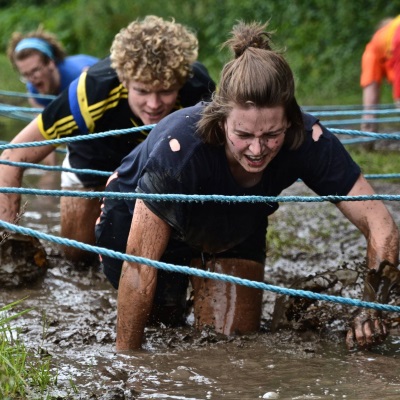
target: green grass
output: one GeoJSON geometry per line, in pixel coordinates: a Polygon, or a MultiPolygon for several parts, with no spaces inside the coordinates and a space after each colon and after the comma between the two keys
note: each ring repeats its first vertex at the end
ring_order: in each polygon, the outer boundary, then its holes
{"type": "Polygon", "coordinates": [[[10,315],[10,312],[23,300],[21,300],[0,308],[0,399],[25,399],[32,398],[51,399],[51,396],[47,394],[48,390],[54,386],[57,382],[57,377],[51,370],[51,356],[47,355],[42,355],[39,351],[35,351],[26,347],[20,338],[20,334],[17,329],[11,326],[12,321],[31,310],[26,310],[10,315]]]}
{"type": "Polygon", "coordinates": [[[0,90],[19,91],[25,91],[25,85],[19,81],[19,77],[17,72],[13,70],[10,62],[5,54],[0,54],[0,68],[1,72],[0,85],[0,90]]]}
{"type": "Polygon", "coordinates": [[[400,161],[399,152],[395,150],[380,150],[370,151],[366,150],[361,147],[357,146],[348,146],[347,148],[349,152],[353,158],[360,166],[362,170],[363,174],[383,174],[400,173],[400,161]]]}

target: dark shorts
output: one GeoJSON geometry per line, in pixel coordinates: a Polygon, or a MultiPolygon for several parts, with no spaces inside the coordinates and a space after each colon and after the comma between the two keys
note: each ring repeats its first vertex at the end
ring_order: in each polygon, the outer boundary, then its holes
{"type": "MultiPolygon", "coordinates": [[[[107,198],[104,202],[100,218],[95,228],[96,242],[98,246],[124,253],[126,252],[126,246],[132,218],[125,200],[107,198]]],[[[157,286],[154,301],[153,319],[164,322],[163,314],[169,314],[169,321],[173,320],[172,324],[177,324],[181,322],[186,309],[186,302],[188,283],[188,275],[176,272],[171,272],[159,269],[157,279],[157,286]]],[[[171,243],[168,249],[160,260],[162,262],[185,266],[189,265],[191,258],[191,250],[176,243],[171,243]]],[[[102,256],[102,264],[104,273],[114,288],[118,289],[123,260],[106,256],[102,256]]],[[[105,191],[119,191],[118,185],[116,179],[108,184],[105,191]]]]}
{"type": "MultiPolygon", "coordinates": [[[[202,258],[206,261],[212,257],[225,258],[236,258],[247,259],[262,263],[265,261],[266,235],[265,225],[244,242],[228,251],[214,255],[210,254],[203,254],[175,240],[171,239],[165,252],[160,260],[161,262],[184,266],[189,266],[192,258],[202,258]]],[[[132,217],[127,204],[125,200],[105,198],[100,218],[95,228],[97,246],[106,248],[125,253],[132,217]]],[[[159,269],[158,273],[155,303],[172,302],[173,298],[177,299],[186,294],[188,283],[188,275],[159,269]]],[[[103,269],[106,276],[117,290],[119,282],[123,261],[114,257],[102,256],[103,269]]],[[[120,192],[117,179],[112,179],[104,191],[120,192]]]]}

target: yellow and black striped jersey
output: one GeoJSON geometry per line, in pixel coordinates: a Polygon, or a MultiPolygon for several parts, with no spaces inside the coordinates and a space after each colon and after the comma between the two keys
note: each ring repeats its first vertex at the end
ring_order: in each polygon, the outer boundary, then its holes
{"type": "MultiPolygon", "coordinates": [[[[95,133],[126,129],[143,125],[143,123],[131,110],[128,103],[128,91],[119,80],[115,71],[111,66],[109,57],[102,60],[85,72],[55,99],[49,104],[38,118],[39,129],[46,140],[95,133]]],[[[68,144],[69,160],[72,167],[108,171],[113,171],[119,166],[122,159],[126,155],[146,138],[149,131],[145,130],[126,134],[115,134],[98,139],[77,141],[68,144]]],[[[191,106],[202,100],[208,100],[215,89],[215,84],[202,64],[196,61],[193,65],[193,73],[180,91],[173,111],[185,107],[191,106]]],[[[80,173],[79,177],[86,187],[104,185],[107,178],[80,173]]]]}

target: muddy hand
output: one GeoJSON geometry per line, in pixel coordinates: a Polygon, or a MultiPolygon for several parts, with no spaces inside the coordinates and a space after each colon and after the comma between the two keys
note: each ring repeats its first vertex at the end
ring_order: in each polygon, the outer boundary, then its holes
{"type": "MultiPolygon", "coordinates": [[[[388,335],[388,328],[382,318],[380,311],[371,309],[363,309],[358,311],[353,321],[352,325],[347,334],[346,341],[347,346],[350,350],[356,347],[363,348],[369,348],[383,342],[388,335]]],[[[376,302],[386,304],[389,302],[390,293],[392,288],[400,283],[400,271],[392,264],[386,260],[382,261],[377,269],[370,269],[366,275],[364,283],[363,301],[376,302]]]]}
{"type": "Polygon", "coordinates": [[[48,261],[46,252],[40,241],[34,237],[6,231],[0,231],[0,288],[11,287],[17,287],[22,284],[27,283],[31,283],[38,278],[44,276],[48,267],[48,261]]]}
{"type": "Polygon", "coordinates": [[[347,331],[346,344],[349,350],[352,350],[356,348],[367,349],[380,344],[385,340],[388,335],[388,330],[386,324],[382,319],[379,310],[361,309],[354,319],[351,328],[347,331]]]}

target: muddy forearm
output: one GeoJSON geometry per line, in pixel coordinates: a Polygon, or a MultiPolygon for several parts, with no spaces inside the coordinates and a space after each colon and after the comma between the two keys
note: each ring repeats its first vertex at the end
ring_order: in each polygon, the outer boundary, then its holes
{"type": "MultiPolygon", "coordinates": [[[[124,262],[120,280],[118,298],[117,345],[117,351],[139,349],[141,346],[145,325],[150,314],[152,308],[157,279],[157,270],[144,264],[129,263],[124,262]]],[[[164,252],[169,241],[171,229],[167,223],[162,220],[151,211],[147,207],[142,200],[137,200],[135,206],[131,227],[127,243],[127,254],[130,254],[154,260],[159,260],[164,252]]]]}
{"type": "Polygon", "coordinates": [[[156,285],[156,270],[145,265],[137,265],[124,262],[118,293],[118,306],[116,351],[136,350],[141,348],[146,323],[151,312],[156,285]]]}
{"type": "MultiPolygon", "coordinates": [[[[378,235],[374,235],[370,234],[367,238],[368,243],[367,258],[367,262],[369,269],[366,275],[364,283],[363,300],[370,302],[388,303],[391,290],[393,286],[400,284],[400,273],[397,268],[398,260],[399,241],[398,232],[393,221],[393,226],[391,230],[392,234],[378,235]]],[[[361,348],[369,348],[383,342],[389,334],[389,331],[384,320],[382,318],[381,311],[373,309],[359,308],[347,333],[346,342],[348,348],[353,349],[358,346],[361,348]]]]}
{"type": "MultiPolygon", "coordinates": [[[[14,223],[18,215],[20,208],[20,204],[21,196],[18,194],[10,194],[0,193],[0,219],[9,222],[14,223]]],[[[20,187],[22,180],[23,170],[20,168],[3,165],[0,164],[0,187],[20,187]]],[[[7,151],[6,150],[5,154],[0,158],[8,160],[7,151]]]]}
{"type": "Polygon", "coordinates": [[[399,262],[398,258],[399,250],[399,231],[391,217],[382,221],[382,224],[386,226],[374,233],[370,233],[367,237],[367,262],[368,268],[378,270],[378,269],[382,262],[387,262],[396,267],[399,262]]]}
{"type": "MultiPolygon", "coordinates": [[[[372,200],[364,200],[366,201],[343,202],[336,204],[340,210],[360,231],[364,236],[367,242],[367,264],[370,269],[378,269],[382,262],[386,261],[396,266],[398,265],[399,243],[399,231],[390,213],[382,201],[372,200]]],[[[376,193],[363,175],[360,175],[353,187],[348,194],[348,196],[373,195],[376,193]]]]}
{"type": "MultiPolygon", "coordinates": [[[[1,155],[1,159],[11,162],[21,162],[36,163],[42,160],[55,149],[52,145],[46,145],[44,146],[38,146],[22,148],[13,148],[4,150],[1,155]]],[[[16,194],[0,194],[0,218],[9,222],[13,222],[19,211],[20,205],[20,196],[16,194]]],[[[21,186],[24,169],[19,167],[9,166],[11,165],[0,164],[0,187],[19,187],[21,186]]],[[[45,140],[39,129],[37,118],[32,121],[12,140],[12,144],[31,142],[39,142],[45,140]]]]}

